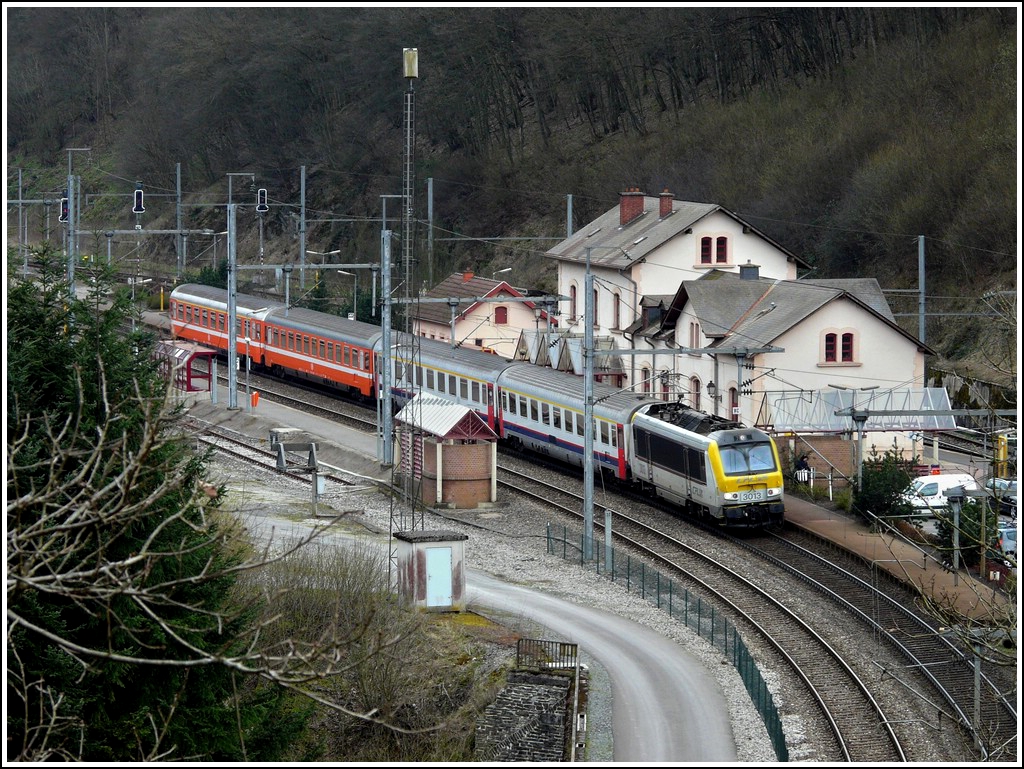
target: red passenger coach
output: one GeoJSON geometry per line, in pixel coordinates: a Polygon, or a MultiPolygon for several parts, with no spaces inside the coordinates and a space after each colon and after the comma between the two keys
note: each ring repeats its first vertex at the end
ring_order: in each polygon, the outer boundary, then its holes
{"type": "MultiPolygon", "coordinates": [[[[382,334],[379,327],[301,308],[289,307],[283,303],[246,294],[236,294],[236,352],[251,359],[256,366],[266,368],[277,374],[287,374],[369,397],[375,396],[373,372],[373,347],[382,334]]],[[[226,353],[229,344],[227,290],[202,285],[188,284],[176,288],[171,295],[170,313],[172,332],[178,337],[201,343],[226,353]]]]}

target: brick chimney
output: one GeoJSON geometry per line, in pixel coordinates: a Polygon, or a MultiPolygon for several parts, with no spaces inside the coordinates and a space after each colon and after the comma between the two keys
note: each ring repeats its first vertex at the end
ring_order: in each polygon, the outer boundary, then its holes
{"type": "Polygon", "coordinates": [[[663,218],[672,213],[674,196],[666,187],[660,195],[660,202],[659,217],[663,218]]]}
{"type": "Polygon", "coordinates": [[[636,186],[620,193],[620,226],[624,226],[638,217],[644,212],[644,201],[645,195],[636,186]]]}
{"type": "Polygon", "coordinates": [[[467,282],[473,279],[474,275],[474,271],[467,271],[469,270],[463,272],[463,283],[467,282]]]}

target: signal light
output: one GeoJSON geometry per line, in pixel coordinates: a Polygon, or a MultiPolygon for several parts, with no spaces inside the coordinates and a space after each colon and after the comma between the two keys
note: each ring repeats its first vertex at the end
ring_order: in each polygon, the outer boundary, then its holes
{"type": "Polygon", "coordinates": [[[69,218],[69,199],[65,190],[65,194],[60,201],[60,210],[58,218],[60,222],[67,222],[69,218]]]}
{"type": "Polygon", "coordinates": [[[140,214],[145,211],[144,204],[144,194],[141,183],[137,183],[137,187],[134,193],[134,198],[133,213],[140,214]]]}
{"type": "Polygon", "coordinates": [[[264,187],[257,190],[257,198],[256,211],[259,213],[264,213],[270,210],[267,201],[267,191],[264,187]]]}

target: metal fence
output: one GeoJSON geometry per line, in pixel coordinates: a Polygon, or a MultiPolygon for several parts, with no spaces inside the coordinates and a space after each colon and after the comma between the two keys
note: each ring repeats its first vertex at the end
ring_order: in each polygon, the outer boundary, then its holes
{"type": "Polygon", "coordinates": [[[551,527],[547,527],[547,552],[574,561],[649,601],[692,629],[722,652],[737,670],[752,701],[764,723],[778,760],[785,763],[789,758],[780,716],[761,673],[735,627],[717,611],[713,603],[675,584],[672,580],[641,561],[630,557],[616,558],[614,548],[606,548],[600,541],[592,540],[592,560],[585,559],[583,533],[570,532],[567,527],[551,527]]]}

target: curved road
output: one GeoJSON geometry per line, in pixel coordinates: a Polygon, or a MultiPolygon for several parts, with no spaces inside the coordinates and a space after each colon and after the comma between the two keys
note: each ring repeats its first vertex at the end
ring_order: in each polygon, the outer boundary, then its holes
{"type": "Polygon", "coordinates": [[[717,681],[709,674],[703,664],[676,643],[642,625],[602,610],[576,604],[552,595],[500,581],[482,572],[469,570],[466,583],[468,599],[501,612],[531,619],[548,628],[559,628],[566,637],[599,662],[611,678],[613,717],[612,722],[614,761],[649,762],[736,762],[737,756],[726,703],[717,681]]]}

